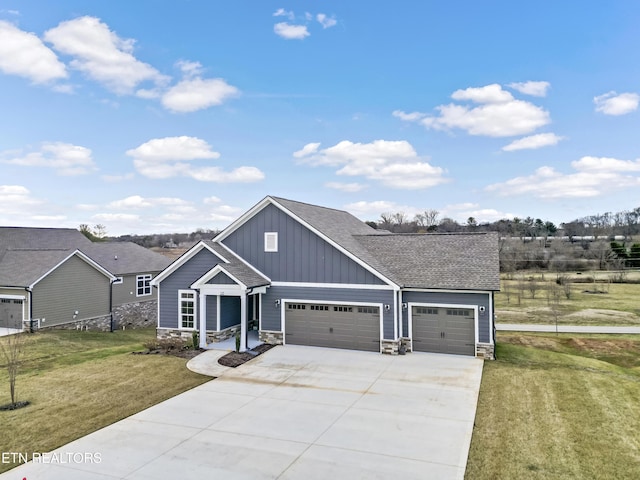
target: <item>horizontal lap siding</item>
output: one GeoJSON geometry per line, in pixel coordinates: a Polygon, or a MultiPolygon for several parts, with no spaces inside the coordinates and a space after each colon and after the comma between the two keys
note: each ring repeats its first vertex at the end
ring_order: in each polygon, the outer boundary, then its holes
{"type": "Polygon", "coordinates": [[[388,339],[394,339],[393,312],[393,290],[385,290],[348,289],[332,288],[276,287],[269,288],[263,297],[262,324],[261,328],[264,330],[281,331],[281,310],[284,306],[275,307],[275,301],[284,299],[291,300],[307,300],[320,302],[325,301],[341,302],[347,305],[353,302],[381,305],[388,304],[392,307],[387,311],[383,310],[383,338],[388,339]]]}
{"type": "Polygon", "coordinates": [[[152,287],[151,291],[151,295],[137,296],[137,275],[143,275],[151,273],[153,279],[158,273],[144,272],[136,274],[122,276],[123,280],[122,283],[113,285],[113,307],[130,303],[155,300],[157,296],[157,289],[152,287]]]}
{"type": "Polygon", "coordinates": [[[225,239],[223,243],[273,281],[327,283],[384,284],[381,280],[291,217],[272,205],[268,205],[225,239]],[[278,252],[264,252],[264,232],[278,232],[278,252]]]}
{"type": "MultiPolygon", "coordinates": [[[[415,292],[405,291],[403,294],[403,303],[451,304],[460,305],[471,305],[484,306],[485,312],[478,312],[478,337],[480,342],[489,343],[491,338],[489,313],[490,311],[490,293],[484,293],[428,292],[415,292]]],[[[402,329],[404,337],[408,335],[408,310],[403,310],[402,319],[402,329]]]]}
{"type": "MultiPolygon", "coordinates": [[[[178,303],[179,301],[178,290],[185,289],[190,289],[190,285],[214,267],[219,261],[218,257],[205,248],[203,248],[183,265],[165,279],[161,281],[160,287],[159,312],[159,328],[178,328],[179,316],[178,311],[179,307],[178,303]]],[[[196,300],[196,314],[199,318],[199,302],[196,300]]]]}
{"type": "Polygon", "coordinates": [[[107,315],[110,313],[110,279],[76,256],[73,256],[35,285],[33,292],[33,318],[44,318],[47,320],[41,325],[46,327],[86,319],[107,315]],[[79,314],[73,319],[76,310],[79,314]]]}

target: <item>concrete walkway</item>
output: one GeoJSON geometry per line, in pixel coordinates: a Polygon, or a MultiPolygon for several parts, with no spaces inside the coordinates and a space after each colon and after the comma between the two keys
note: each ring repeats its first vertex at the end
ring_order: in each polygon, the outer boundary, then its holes
{"type": "MultiPolygon", "coordinates": [[[[559,325],[557,328],[558,333],[587,333],[610,334],[640,334],[640,327],[628,326],[593,326],[571,325],[559,325]]],[[[556,332],[556,325],[524,324],[496,324],[496,330],[501,331],[532,332],[556,332]]]]}
{"type": "MultiPolygon", "coordinates": [[[[483,361],[472,357],[419,353],[398,356],[311,347],[277,346],[236,369],[226,369],[220,377],[62,447],[49,454],[49,463],[28,463],[1,475],[0,479],[96,480],[119,479],[264,479],[345,480],[382,478],[463,480],[471,438],[483,365],[483,361]]],[[[213,352],[206,352],[202,365],[212,364],[213,352]]]]}

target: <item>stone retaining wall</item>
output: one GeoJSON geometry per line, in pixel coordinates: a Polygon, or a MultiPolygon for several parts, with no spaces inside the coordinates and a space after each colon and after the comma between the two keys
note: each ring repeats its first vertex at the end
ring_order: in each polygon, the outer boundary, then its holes
{"type": "Polygon", "coordinates": [[[114,322],[113,326],[114,330],[122,329],[150,327],[157,325],[157,300],[150,300],[148,301],[130,303],[118,306],[113,309],[114,322]]]}

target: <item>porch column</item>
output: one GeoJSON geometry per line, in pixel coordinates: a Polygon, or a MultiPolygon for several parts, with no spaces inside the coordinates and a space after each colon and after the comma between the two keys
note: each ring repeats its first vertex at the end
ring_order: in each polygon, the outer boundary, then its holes
{"type": "Polygon", "coordinates": [[[207,295],[201,292],[200,291],[199,298],[199,313],[198,317],[199,331],[199,348],[206,348],[207,344],[206,327],[207,320],[206,313],[206,301],[207,295]]]}
{"type": "Polygon", "coordinates": [[[248,330],[247,317],[247,305],[246,307],[247,298],[246,289],[242,289],[240,297],[241,304],[240,305],[241,324],[240,337],[240,352],[245,352],[247,349],[247,334],[248,330]]]}

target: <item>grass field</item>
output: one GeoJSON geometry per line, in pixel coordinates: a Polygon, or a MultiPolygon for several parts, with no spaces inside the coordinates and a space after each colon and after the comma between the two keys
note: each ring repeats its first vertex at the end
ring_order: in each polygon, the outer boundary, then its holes
{"type": "MultiPolygon", "coordinates": [[[[568,278],[573,281],[569,284],[569,299],[565,294],[564,287],[556,285],[556,275],[535,273],[518,274],[512,280],[503,275],[501,283],[501,291],[495,295],[497,323],[516,323],[555,324],[556,316],[559,324],[640,326],[640,283],[607,283],[605,272],[585,273],[580,276],[574,274],[568,278]],[[583,281],[595,278],[593,283],[583,281]],[[531,287],[534,281],[535,293],[531,287]],[[553,296],[554,288],[557,300],[553,296]]],[[[635,279],[637,272],[628,274],[635,279]]]]}
{"type": "Polygon", "coordinates": [[[635,479],[640,477],[640,339],[636,336],[520,334],[498,333],[497,361],[485,362],[476,420],[465,478],[471,480],[524,479],[635,479]]]}
{"type": "MultiPolygon", "coordinates": [[[[161,355],[132,355],[131,352],[144,350],[142,343],[155,337],[155,329],[141,329],[106,333],[99,332],[57,331],[41,332],[26,336],[24,364],[18,375],[16,386],[18,401],[26,400],[32,403],[27,407],[12,411],[0,411],[0,452],[46,452],[198,385],[211,379],[186,370],[186,359],[161,355]]],[[[0,405],[11,403],[6,369],[0,368],[0,405]]],[[[0,463],[0,472],[10,469],[15,465],[0,463]]]]}

